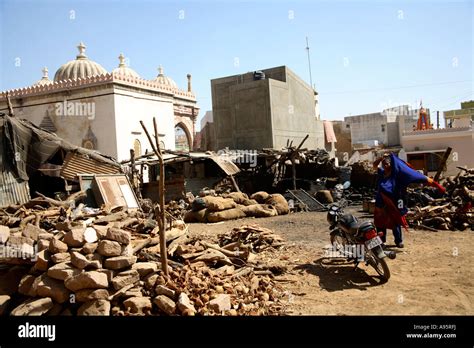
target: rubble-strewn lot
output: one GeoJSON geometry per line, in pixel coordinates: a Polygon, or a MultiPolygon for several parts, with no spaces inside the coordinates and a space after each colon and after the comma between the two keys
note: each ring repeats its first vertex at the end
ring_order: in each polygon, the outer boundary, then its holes
{"type": "Polygon", "coordinates": [[[0,314],[23,315],[239,315],[277,315],[284,312],[284,305],[280,302],[284,291],[272,280],[273,275],[283,272],[284,268],[273,265],[259,255],[282,247],[285,241],[270,230],[254,225],[242,226],[219,236],[219,241],[207,240],[199,236],[188,236],[188,227],[180,220],[174,220],[166,233],[169,258],[169,278],[162,272],[157,222],[140,211],[127,211],[121,208],[113,209],[90,209],[81,204],[73,209],[73,199],[69,203],[40,198],[20,206],[11,206],[0,210],[2,246],[0,281],[0,314]],[[32,255],[37,256],[32,263],[32,255]]]}
{"type": "MultiPolygon", "coordinates": [[[[287,314],[302,315],[474,315],[474,232],[468,229],[464,231],[443,231],[435,232],[410,229],[408,233],[404,233],[405,249],[392,248],[397,251],[397,259],[388,261],[392,276],[387,283],[381,284],[372,268],[361,265],[355,271],[352,263],[348,263],[342,259],[330,259],[325,256],[325,248],[329,241],[329,236],[325,213],[306,212],[255,220],[263,227],[269,228],[287,240],[286,246],[269,254],[273,261],[287,267],[287,272],[274,278],[284,287],[284,301],[289,305],[287,314]]],[[[255,219],[246,219],[216,224],[190,224],[190,235],[204,235],[208,238],[255,219]]],[[[361,216],[360,207],[355,207],[352,211],[361,216]]],[[[389,234],[387,241],[393,245],[393,237],[389,234]]]]}

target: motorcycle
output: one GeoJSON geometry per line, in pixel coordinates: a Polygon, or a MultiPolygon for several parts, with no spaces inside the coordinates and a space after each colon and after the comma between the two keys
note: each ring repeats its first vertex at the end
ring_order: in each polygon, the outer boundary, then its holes
{"type": "Polygon", "coordinates": [[[330,225],[330,239],[333,249],[337,254],[355,262],[355,268],[361,262],[365,262],[366,265],[372,266],[385,282],[389,280],[390,276],[390,272],[385,258],[395,259],[396,253],[392,251],[385,251],[382,246],[383,243],[380,237],[383,233],[377,233],[374,224],[370,221],[359,222],[355,216],[351,214],[346,214],[343,209],[345,205],[343,200],[339,203],[330,205],[327,214],[327,220],[330,225]]]}

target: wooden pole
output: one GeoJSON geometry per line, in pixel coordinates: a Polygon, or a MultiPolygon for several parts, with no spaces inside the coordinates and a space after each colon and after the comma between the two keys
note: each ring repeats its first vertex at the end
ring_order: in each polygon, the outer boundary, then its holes
{"type": "Polygon", "coordinates": [[[161,149],[156,147],[155,143],[158,144],[160,143],[156,141],[158,137],[156,130],[156,122],[154,118],[155,136],[155,141],[154,143],[147,129],[142,120],[140,123],[147,137],[152,148],[159,160],[160,164],[159,196],[160,198],[160,209],[158,221],[159,225],[160,243],[161,262],[163,271],[166,277],[170,276],[169,275],[168,270],[167,249],[166,245],[165,226],[164,192],[164,181],[165,177],[164,168],[164,162],[161,153],[161,149]]]}
{"type": "Polygon", "coordinates": [[[446,163],[451,153],[452,149],[451,147],[448,147],[445,152],[442,159],[441,160],[436,174],[433,180],[437,182],[443,170],[445,169],[446,163]]]}

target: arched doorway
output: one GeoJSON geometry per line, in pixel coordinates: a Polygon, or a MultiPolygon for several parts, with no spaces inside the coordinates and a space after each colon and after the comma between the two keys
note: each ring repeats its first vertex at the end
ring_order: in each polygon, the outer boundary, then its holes
{"type": "Polygon", "coordinates": [[[180,123],[175,126],[175,147],[177,151],[190,151],[190,146],[189,135],[185,127],[180,123]]]}

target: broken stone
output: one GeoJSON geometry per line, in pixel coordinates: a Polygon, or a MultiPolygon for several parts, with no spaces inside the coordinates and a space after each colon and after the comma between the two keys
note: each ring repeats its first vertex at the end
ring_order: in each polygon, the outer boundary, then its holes
{"type": "Polygon", "coordinates": [[[28,223],[22,232],[22,235],[35,241],[37,241],[40,233],[44,233],[45,231],[34,225],[30,223],[28,223]]]}
{"type": "Polygon", "coordinates": [[[226,294],[218,294],[215,299],[211,300],[209,303],[209,307],[215,311],[219,313],[231,309],[231,306],[230,295],[226,294]]]}
{"type": "Polygon", "coordinates": [[[22,277],[18,286],[18,291],[19,293],[24,295],[33,297],[37,295],[35,291],[33,291],[33,284],[36,278],[35,276],[31,275],[26,275],[22,277]]]}
{"type": "Polygon", "coordinates": [[[108,230],[110,226],[94,225],[93,228],[94,228],[99,239],[105,238],[108,230]]]}
{"type": "Polygon", "coordinates": [[[160,296],[155,297],[153,301],[162,311],[169,315],[174,314],[176,307],[175,302],[168,297],[163,295],[158,295],[160,296]]]}
{"type": "Polygon", "coordinates": [[[68,221],[62,221],[64,222],[60,222],[56,223],[55,228],[57,230],[62,231],[66,231],[66,232],[70,231],[72,227],[70,222],[68,221]]]}
{"type": "Polygon", "coordinates": [[[40,271],[47,271],[51,255],[49,251],[47,250],[43,250],[37,253],[37,260],[35,264],[35,268],[40,271]]]}
{"type": "Polygon", "coordinates": [[[64,286],[63,282],[49,277],[45,275],[38,284],[36,288],[36,292],[38,296],[45,297],[50,297],[58,303],[64,303],[69,297],[69,292],[64,286]]]}
{"type": "Polygon", "coordinates": [[[98,244],[97,252],[101,255],[108,257],[113,256],[117,256],[121,255],[122,250],[121,246],[118,242],[114,241],[106,240],[101,240],[98,244]]]}
{"type": "Polygon", "coordinates": [[[49,244],[50,242],[48,240],[40,239],[37,244],[38,250],[38,251],[47,250],[49,248],[49,244]]]}
{"type": "Polygon", "coordinates": [[[141,278],[145,277],[146,276],[151,273],[157,272],[158,268],[157,264],[153,262],[138,262],[132,265],[132,270],[137,270],[141,278]]]}
{"type": "Polygon", "coordinates": [[[24,244],[26,244],[32,246],[34,245],[34,240],[28,237],[15,235],[10,235],[9,240],[9,244],[14,245],[20,246],[24,244]]]}
{"type": "Polygon", "coordinates": [[[64,253],[68,251],[68,245],[65,243],[55,238],[53,238],[50,242],[49,247],[49,251],[54,254],[59,253],[64,253]]]}
{"type": "Polygon", "coordinates": [[[27,300],[22,304],[13,309],[10,315],[15,316],[39,316],[45,313],[50,310],[53,306],[53,302],[51,298],[47,297],[48,298],[35,299],[27,300]]]}
{"type": "Polygon", "coordinates": [[[89,265],[89,260],[83,255],[77,252],[71,252],[71,264],[79,269],[83,269],[89,265]]]}
{"type": "Polygon", "coordinates": [[[6,308],[7,308],[11,298],[7,295],[0,295],[0,316],[2,316],[5,312],[6,308]]]}
{"type": "Polygon", "coordinates": [[[103,261],[104,257],[96,252],[92,254],[87,254],[86,257],[89,261],[99,261],[101,264],[103,261]]]}
{"type": "Polygon", "coordinates": [[[68,278],[69,277],[73,277],[83,272],[79,269],[73,267],[71,263],[67,262],[62,262],[64,263],[59,263],[49,268],[47,272],[47,275],[52,278],[60,280],[64,280],[68,278]]]}
{"type": "Polygon", "coordinates": [[[156,273],[152,274],[154,273],[147,275],[144,280],[145,284],[145,288],[148,290],[150,290],[154,288],[156,283],[157,278],[158,280],[158,276],[156,273]]]}
{"type": "Polygon", "coordinates": [[[111,305],[109,301],[102,299],[98,300],[96,300],[87,302],[82,305],[77,311],[77,315],[82,316],[109,316],[110,314],[111,305]]]}
{"type": "Polygon", "coordinates": [[[102,264],[101,262],[97,260],[92,260],[94,261],[89,261],[88,266],[87,264],[86,269],[98,269],[102,268],[102,264]]]}
{"type": "Polygon", "coordinates": [[[47,232],[43,232],[39,234],[38,238],[39,240],[43,240],[52,241],[50,240],[55,237],[54,236],[52,233],[47,232]]]}
{"type": "Polygon", "coordinates": [[[133,256],[133,248],[131,244],[127,244],[129,245],[123,245],[121,248],[121,256],[133,256]]]}
{"type": "Polygon", "coordinates": [[[174,299],[176,294],[177,293],[173,290],[166,287],[162,285],[157,285],[155,289],[155,293],[158,295],[164,295],[170,298],[174,299]]]}
{"type": "Polygon", "coordinates": [[[137,257],[135,256],[118,256],[116,257],[109,258],[104,261],[104,267],[108,269],[118,270],[121,269],[128,267],[137,262],[137,257]]]}
{"type": "Polygon", "coordinates": [[[126,310],[130,312],[131,313],[141,313],[143,314],[150,311],[152,307],[152,303],[150,298],[148,297],[131,297],[124,301],[123,304],[126,310]]]}
{"type": "Polygon", "coordinates": [[[85,243],[85,239],[84,235],[85,229],[82,227],[73,227],[69,233],[68,231],[64,237],[64,241],[68,246],[73,247],[82,247],[85,243]]]}
{"type": "Polygon", "coordinates": [[[105,238],[109,240],[116,241],[120,243],[121,244],[126,245],[130,244],[131,240],[131,233],[127,231],[122,230],[118,228],[111,227],[108,230],[105,238]]]}
{"type": "Polygon", "coordinates": [[[66,252],[62,253],[58,253],[51,255],[51,261],[56,264],[58,263],[69,262],[71,258],[71,257],[70,253],[66,252]]]}
{"type": "Polygon", "coordinates": [[[195,307],[191,304],[190,300],[186,293],[180,293],[177,304],[178,308],[182,313],[185,312],[189,315],[190,312],[194,312],[195,314],[196,310],[195,307]]]}
{"type": "Polygon", "coordinates": [[[84,236],[86,243],[90,244],[94,243],[98,240],[98,236],[96,230],[92,227],[87,227],[84,232],[84,236]]]}
{"type": "Polygon", "coordinates": [[[130,271],[125,271],[118,274],[112,280],[112,284],[115,290],[119,290],[128,285],[132,284],[140,280],[139,273],[135,270],[128,270],[130,271]]]}
{"type": "Polygon", "coordinates": [[[107,288],[109,284],[106,274],[96,271],[87,271],[89,272],[84,272],[72,277],[67,278],[65,281],[65,287],[72,291],[77,291],[83,289],[96,289],[107,288]]]}
{"type": "Polygon", "coordinates": [[[88,255],[86,254],[91,254],[95,252],[98,246],[98,243],[86,243],[83,247],[81,251],[83,254],[88,255]]]}
{"type": "Polygon", "coordinates": [[[109,295],[109,291],[106,289],[85,289],[75,292],[75,298],[77,302],[84,302],[102,299],[108,299],[109,295]]]}
{"type": "Polygon", "coordinates": [[[4,243],[6,243],[10,236],[10,230],[8,226],[6,226],[0,225],[0,243],[6,244],[4,243]]]}
{"type": "Polygon", "coordinates": [[[104,273],[107,277],[109,283],[110,283],[117,272],[113,270],[105,269],[98,269],[97,272],[99,272],[104,273]]]}
{"type": "Polygon", "coordinates": [[[123,296],[123,297],[127,298],[132,297],[143,297],[143,295],[140,288],[138,287],[136,287],[126,291],[123,296]]]}

